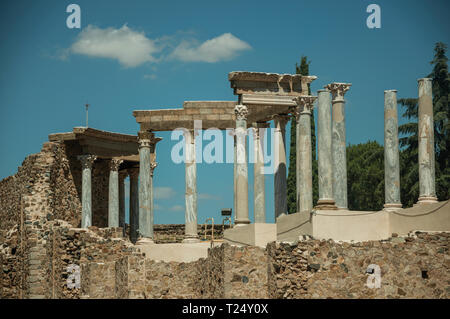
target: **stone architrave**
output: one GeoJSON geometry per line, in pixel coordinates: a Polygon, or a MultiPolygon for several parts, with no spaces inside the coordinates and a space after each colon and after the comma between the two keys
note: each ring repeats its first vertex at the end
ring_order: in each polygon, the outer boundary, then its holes
{"type": "Polygon", "coordinates": [[[141,131],[138,133],[139,141],[139,155],[140,159],[139,174],[139,216],[138,237],[140,243],[153,243],[153,184],[153,172],[157,165],[155,160],[156,156],[155,150],[156,144],[161,138],[155,138],[154,134],[150,131],[141,131]]]}
{"type": "Polygon", "coordinates": [[[185,202],[185,237],[183,241],[186,243],[199,242],[197,226],[197,208],[198,204],[197,201],[198,197],[197,190],[197,176],[195,151],[195,136],[197,132],[194,130],[185,130],[185,148],[186,152],[185,157],[185,181],[186,185],[185,202]]]}
{"type": "Polygon", "coordinates": [[[418,110],[418,150],[419,172],[419,184],[420,192],[418,202],[419,204],[428,203],[433,203],[437,202],[435,186],[435,161],[434,138],[433,102],[432,99],[432,79],[428,78],[418,79],[419,103],[418,110]]]}
{"type": "Polygon", "coordinates": [[[265,179],[263,170],[264,168],[264,137],[267,126],[268,128],[268,123],[264,122],[260,122],[256,123],[253,123],[254,151],[255,162],[254,165],[254,213],[255,223],[266,223],[265,202],[265,179]]]}
{"type": "Polygon", "coordinates": [[[318,172],[319,194],[319,198],[315,209],[333,210],[337,209],[333,195],[333,181],[332,158],[332,141],[331,118],[331,94],[329,90],[324,89],[318,91],[318,122],[317,146],[318,152],[318,172]]]}
{"type": "Polygon", "coordinates": [[[400,177],[399,154],[398,129],[397,98],[397,90],[386,90],[384,93],[384,158],[385,180],[385,201],[384,208],[387,210],[393,210],[401,208],[402,206],[400,198],[400,177]]]}
{"type": "Polygon", "coordinates": [[[235,178],[236,184],[235,197],[236,201],[235,226],[242,226],[250,223],[249,217],[248,196],[248,169],[247,164],[246,143],[248,110],[246,106],[239,104],[235,106],[236,124],[236,162],[235,178]]]}
{"type": "Polygon", "coordinates": [[[274,187],[274,192],[275,200],[274,198],[275,210],[275,219],[287,213],[287,176],[286,159],[285,136],[285,128],[286,124],[289,120],[290,116],[285,114],[279,114],[273,116],[275,124],[274,140],[275,148],[275,164],[274,187]]]}
{"type": "Polygon", "coordinates": [[[333,180],[333,195],[336,205],[340,209],[348,209],[347,186],[347,177],[346,154],[346,140],[345,117],[345,108],[344,110],[345,102],[344,95],[349,89],[351,85],[350,83],[338,83],[334,82],[324,87],[332,92],[332,138],[333,180]]]}
{"type": "Polygon", "coordinates": [[[77,157],[81,161],[82,167],[82,213],[81,228],[87,228],[92,226],[92,188],[91,184],[92,174],[92,166],[97,157],[94,155],[81,155],[77,157]]]}
{"type": "Polygon", "coordinates": [[[123,161],[123,160],[116,159],[112,158],[110,162],[109,188],[108,207],[108,227],[119,227],[119,172],[118,172],[120,165],[123,161]]]}
{"type": "Polygon", "coordinates": [[[139,185],[138,181],[139,173],[139,168],[131,168],[127,170],[130,178],[130,198],[129,202],[130,234],[130,240],[134,243],[137,241],[138,237],[139,213],[139,197],[138,192],[139,185]]]}
{"type": "Polygon", "coordinates": [[[304,96],[296,98],[297,108],[295,113],[297,120],[297,138],[296,142],[297,154],[297,162],[296,171],[298,176],[297,179],[298,182],[297,187],[297,195],[298,211],[302,212],[306,211],[310,212],[313,207],[312,180],[312,157],[311,134],[311,113],[313,109],[315,101],[318,97],[310,96],[304,96]]]}

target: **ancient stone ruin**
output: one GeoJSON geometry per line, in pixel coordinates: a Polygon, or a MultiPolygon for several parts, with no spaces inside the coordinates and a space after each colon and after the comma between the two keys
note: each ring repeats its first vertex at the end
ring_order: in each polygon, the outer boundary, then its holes
{"type": "Polygon", "coordinates": [[[330,83],[315,96],[309,95],[309,84],[318,77],[254,72],[231,72],[228,77],[237,101],[187,101],[180,109],[136,110],[133,115],[140,127],[137,135],[118,134],[85,127],[75,127],[71,132],[51,134],[39,153],[27,156],[15,175],[0,180],[0,298],[357,298],[448,298],[450,293],[448,247],[450,224],[450,201],[438,202],[435,193],[433,110],[430,79],[419,79],[419,157],[420,196],[414,208],[402,208],[400,193],[399,153],[396,90],[385,91],[385,209],[377,212],[355,212],[347,209],[345,94],[352,85],[348,83],[330,83]],[[201,121],[201,129],[232,130],[234,141],[234,211],[233,228],[213,227],[214,241],[199,223],[197,216],[197,182],[195,148],[196,121],[201,121]],[[186,201],[184,225],[153,225],[153,176],[158,173],[156,152],[158,143],[165,143],[156,133],[183,128],[186,151],[185,171],[186,201]],[[287,214],[287,199],[285,125],[292,116],[297,119],[297,214],[287,214]],[[266,223],[265,196],[264,181],[272,175],[263,173],[265,136],[273,119],[275,128],[274,208],[276,223],[266,223]],[[314,207],[312,196],[312,152],[310,118],[316,100],[318,111],[318,145],[319,201],[314,207]],[[247,133],[249,128],[253,131],[255,161],[254,166],[254,224],[249,217],[247,133]],[[125,220],[125,193],[124,180],[128,175],[130,179],[129,224],[125,220]]]}

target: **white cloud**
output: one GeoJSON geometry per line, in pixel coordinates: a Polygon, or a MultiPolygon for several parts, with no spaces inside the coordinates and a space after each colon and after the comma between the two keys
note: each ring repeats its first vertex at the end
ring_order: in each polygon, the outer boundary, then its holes
{"type": "Polygon", "coordinates": [[[173,205],[175,206],[171,206],[169,209],[169,211],[176,212],[180,211],[184,211],[185,207],[184,209],[184,206],[180,205],[173,205]]]}
{"type": "Polygon", "coordinates": [[[176,193],[171,187],[155,187],[154,192],[155,190],[154,197],[156,199],[169,199],[174,197],[176,193]]]}
{"type": "Polygon", "coordinates": [[[144,74],[143,78],[146,79],[155,80],[157,78],[156,74],[144,74]]]}
{"type": "Polygon", "coordinates": [[[134,31],[125,24],[121,28],[117,29],[111,27],[104,29],[99,28],[90,24],[77,36],[76,40],[72,45],[70,49],[71,53],[79,54],[94,57],[116,59],[125,67],[135,67],[146,62],[155,62],[156,58],[152,55],[160,51],[154,40],[147,38],[143,32],[134,31]]]}
{"type": "Polygon", "coordinates": [[[224,60],[228,60],[234,57],[241,51],[251,49],[251,46],[247,43],[241,40],[230,33],[224,33],[224,34],[204,42],[200,45],[196,46],[186,40],[181,42],[181,44],[177,46],[171,55],[172,58],[187,62],[207,62],[212,63],[224,60]]]}
{"type": "Polygon", "coordinates": [[[201,200],[221,200],[221,197],[219,196],[214,195],[205,193],[201,193],[199,194],[198,195],[198,199],[201,200]]]}

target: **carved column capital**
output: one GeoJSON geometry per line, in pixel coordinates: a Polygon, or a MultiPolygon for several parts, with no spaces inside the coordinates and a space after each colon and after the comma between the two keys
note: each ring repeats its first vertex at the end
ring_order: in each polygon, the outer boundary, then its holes
{"type": "Polygon", "coordinates": [[[340,101],[338,102],[344,101],[344,96],[347,91],[348,91],[352,84],[350,83],[340,83],[334,82],[325,86],[324,87],[324,88],[330,90],[332,94],[333,100],[332,98],[332,102],[335,102],[340,101]]]}
{"type": "Polygon", "coordinates": [[[110,170],[113,171],[118,171],[120,166],[123,162],[123,160],[114,158],[112,160],[111,158],[110,165],[110,170]]]}
{"type": "Polygon", "coordinates": [[[97,156],[93,155],[80,155],[76,158],[81,161],[82,167],[82,169],[91,169],[94,162],[97,158],[97,156]]]}
{"type": "Polygon", "coordinates": [[[297,107],[296,107],[294,112],[297,120],[298,120],[298,117],[302,114],[306,114],[310,115],[314,107],[314,103],[318,97],[314,96],[301,96],[294,99],[297,104],[297,107]]]}
{"type": "Polygon", "coordinates": [[[248,109],[246,105],[237,104],[234,109],[236,117],[236,120],[247,120],[248,114],[248,109]]]}

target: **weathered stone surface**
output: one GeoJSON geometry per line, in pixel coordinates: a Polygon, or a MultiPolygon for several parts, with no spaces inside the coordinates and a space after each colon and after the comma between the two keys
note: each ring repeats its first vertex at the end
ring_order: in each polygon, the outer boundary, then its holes
{"type": "Polygon", "coordinates": [[[396,90],[385,91],[385,96],[384,117],[385,121],[384,138],[384,156],[385,178],[385,208],[401,208],[400,193],[400,175],[398,129],[397,103],[396,90]]]}

